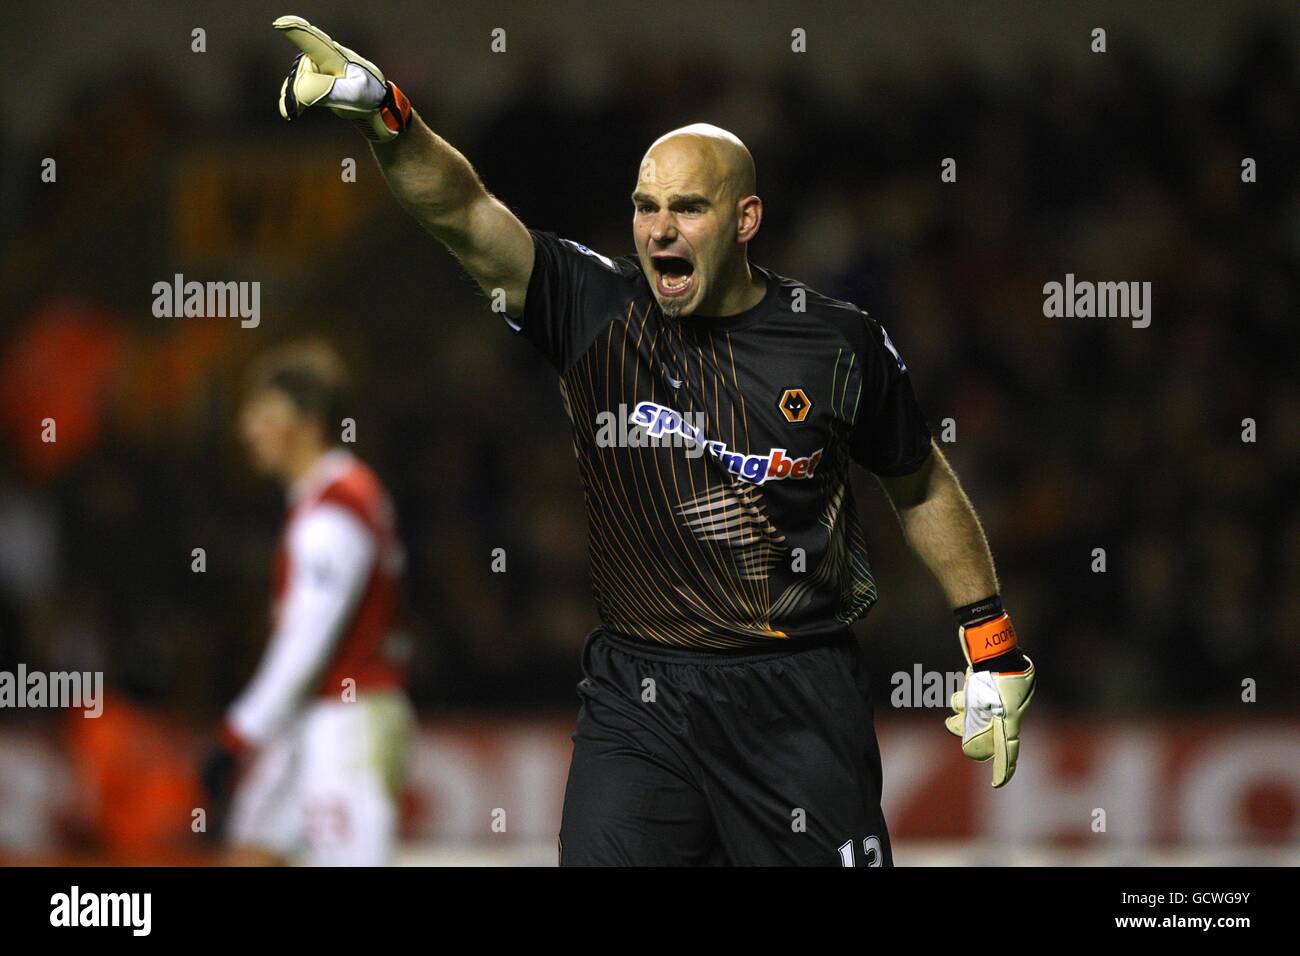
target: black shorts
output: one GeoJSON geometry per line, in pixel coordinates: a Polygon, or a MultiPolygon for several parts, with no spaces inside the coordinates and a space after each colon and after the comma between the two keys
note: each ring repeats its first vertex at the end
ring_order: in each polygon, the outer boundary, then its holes
{"type": "Polygon", "coordinates": [[[868,685],[856,640],[848,632],[833,641],[778,652],[712,653],[659,647],[596,629],[584,646],[579,712],[560,832],[560,865],[893,865],[890,844],[881,808],[881,764],[868,685]]]}

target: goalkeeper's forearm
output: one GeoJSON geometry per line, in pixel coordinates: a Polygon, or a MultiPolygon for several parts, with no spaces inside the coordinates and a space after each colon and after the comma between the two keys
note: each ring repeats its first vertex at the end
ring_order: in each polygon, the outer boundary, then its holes
{"type": "Polygon", "coordinates": [[[281,87],[278,108],[285,120],[297,120],[311,106],[320,105],[355,124],[373,145],[375,156],[396,198],[422,226],[445,244],[493,301],[493,307],[514,315],[522,314],[533,263],[533,239],[523,225],[507,208],[487,192],[466,157],[431,130],[414,111],[407,97],[375,64],[331,39],[327,34],[298,16],[283,16],[273,23],[300,51],[281,87]]]}
{"type": "Polygon", "coordinates": [[[394,195],[405,209],[425,228],[453,248],[468,232],[474,204],[489,198],[485,188],[468,160],[413,113],[411,123],[402,135],[386,143],[372,143],[373,152],[394,195]]]}
{"type": "Polygon", "coordinates": [[[930,457],[916,474],[899,479],[882,480],[895,507],[905,537],[910,547],[937,578],[952,607],[960,607],[997,593],[998,585],[992,556],[983,530],[973,507],[939,448],[935,446],[930,457]]]}

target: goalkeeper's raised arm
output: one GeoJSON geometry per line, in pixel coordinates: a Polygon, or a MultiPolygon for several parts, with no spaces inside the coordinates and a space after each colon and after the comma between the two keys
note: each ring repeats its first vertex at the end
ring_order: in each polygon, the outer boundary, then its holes
{"type": "Polygon", "coordinates": [[[452,251],[489,296],[497,289],[504,291],[506,311],[513,315],[521,315],[533,263],[534,243],[522,223],[502,203],[489,194],[465,156],[425,125],[402,92],[373,64],[330,39],[325,33],[297,16],[278,18],[274,23],[301,51],[280,91],[280,113],[287,119],[297,119],[309,106],[322,105],[351,120],[365,133],[394,195],[417,220],[452,251]]]}

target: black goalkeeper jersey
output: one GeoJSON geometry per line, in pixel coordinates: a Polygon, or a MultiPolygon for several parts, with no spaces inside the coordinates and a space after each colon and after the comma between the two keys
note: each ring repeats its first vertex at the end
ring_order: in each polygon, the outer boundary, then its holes
{"type": "Polygon", "coordinates": [[[766,647],[839,632],[869,609],[877,595],[848,479],[853,460],[880,476],[898,476],[916,471],[930,454],[930,432],[917,404],[904,363],[880,323],[849,303],[824,297],[800,283],[751,266],[768,284],[764,299],[746,312],[721,318],[664,316],[635,257],[610,259],[554,234],[530,230],[536,251],[523,316],[509,325],[536,345],[560,372],[562,397],[570,419],[588,514],[593,585],[602,624],[612,632],[667,645],[714,650],[766,647]]]}

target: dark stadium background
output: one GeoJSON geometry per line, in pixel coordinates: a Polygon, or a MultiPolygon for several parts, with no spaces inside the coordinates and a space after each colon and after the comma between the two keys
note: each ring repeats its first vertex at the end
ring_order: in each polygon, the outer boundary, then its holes
{"type": "MultiPolygon", "coordinates": [[[[628,192],[644,147],[666,129],[701,119],[735,130],[755,153],[766,216],[751,259],[879,315],[904,356],[932,425],[953,417],[957,440],[945,446],[988,530],[1008,603],[1042,676],[1024,736],[1026,765],[1052,741],[1063,762],[1053,795],[1123,777],[1122,765],[1092,778],[1071,763],[1075,740],[1096,762],[1110,740],[1145,740],[1175,768],[1208,739],[1236,755],[1260,741],[1258,792],[1245,793],[1242,825],[1205,832],[1210,846],[1293,851],[1300,834],[1300,503],[1300,415],[1294,324],[1300,316],[1300,7],[1293,2],[1224,4],[830,3],[488,4],[299,4],[10,4],[2,44],[9,86],[0,115],[0,667],[104,670],[114,731],[59,714],[0,713],[0,858],[189,858],[188,828],[158,822],[190,799],[182,766],[250,672],[266,634],[269,563],[281,506],[278,489],[250,475],[231,426],[244,364],[269,344],[322,335],[343,350],[359,382],[357,447],[394,490],[409,558],[406,626],[413,638],[412,691],[428,724],[424,790],[411,798],[413,861],[549,860],[551,798],[506,855],[475,857],[488,823],[440,823],[439,785],[460,787],[443,756],[539,735],[560,742],[545,787],[562,783],[581,639],[592,625],[582,499],[554,374],[523,340],[514,340],[446,253],[390,199],[360,136],[325,114],[285,125],[274,103],[293,51],[269,26],[275,15],[298,12],[380,65],[525,222],[617,256],[631,251],[628,192]],[[261,281],[261,326],[243,330],[236,319],[155,319],[150,288],[180,272],[188,279],[261,281]],[[1153,283],[1153,323],[1043,317],[1043,285],[1066,276],[1153,283]],[[60,423],[56,446],[39,441],[44,416],[60,423]],[[808,53],[789,52],[792,29],[807,29],[808,53]],[[339,181],[343,158],[358,160],[358,183],[339,181]],[[1107,53],[1090,53],[1092,28],[1107,29],[1107,53]],[[207,573],[190,572],[192,548],[207,549],[207,573]],[[958,182],[940,182],[943,158],[957,158],[958,182]],[[57,159],[57,184],[40,181],[43,158],[57,159]],[[491,573],[492,549],[506,549],[508,573],[491,573]],[[1241,182],[1242,158],[1257,160],[1258,182],[1241,182]],[[506,29],[506,53],[489,52],[493,28],[506,29]],[[1245,678],[1258,681],[1258,703],[1240,701],[1245,678]],[[1106,549],[1107,573],[1091,572],[1092,549],[1106,549]],[[206,53],[190,52],[193,28],[206,29],[206,53]],[[1258,441],[1242,442],[1242,419],[1257,421],[1258,441]]],[[[891,787],[891,740],[940,752],[969,794],[897,810],[901,863],[909,845],[996,856],[1001,835],[1022,832],[1065,855],[1098,847],[1140,862],[1151,852],[1201,848],[1196,827],[1149,827],[1131,839],[1089,844],[1087,831],[983,824],[984,769],[963,764],[936,711],[890,711],[891,673],[959,669],[960,654],[941,592],[905,548],[883,495],[865,475],[858,489],[882,599],[864,623],[891,787]]],[[[1201,792],[1174,771],[1152,784],[1146,813],[1201,792]]]]}

